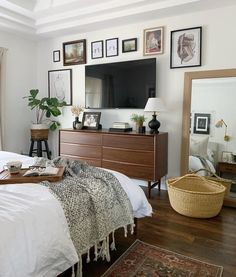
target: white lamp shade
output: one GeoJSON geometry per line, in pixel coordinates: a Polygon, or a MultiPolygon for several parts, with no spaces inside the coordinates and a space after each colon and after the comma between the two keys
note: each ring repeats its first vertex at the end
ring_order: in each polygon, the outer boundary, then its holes
{"type": "Polygon", "coordinates": [[[166,110],[163,102],[160,98],[149,98],[144,109],[145,112],[155,112],[164,111],[166,110]]]}

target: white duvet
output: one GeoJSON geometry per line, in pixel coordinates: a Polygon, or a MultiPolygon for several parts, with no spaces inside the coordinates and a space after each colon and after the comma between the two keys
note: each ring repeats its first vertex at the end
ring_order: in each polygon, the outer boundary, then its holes
{"type": "MultiPolygon", "coordinates": [[[[15,184],[11,185],[0,185],[0,277],[54,277],[67,269],[78,261],[77,255],[70,237],[66,219],[62,208],[58,200],[51,194],[47,188],[38,184],[15,184]]],[[[109,170],[118,178],[122,186],[126,192],[131,202],[134,212],[134,216],[138,218],[151,215],[152,209],[143,191],[140,187],[133,183],[131,179],[120,173],[109,170]]],[[[16,160],[21,160],[23,163],[23,167],[27,167],[34,162],[33,158],[28,157],[8,152],[0,151],[0,170],[7,161],[16,160]]]]}

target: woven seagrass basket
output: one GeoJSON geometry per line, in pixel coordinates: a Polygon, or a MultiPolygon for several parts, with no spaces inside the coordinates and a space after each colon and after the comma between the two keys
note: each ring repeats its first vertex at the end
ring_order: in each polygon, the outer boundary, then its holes
{"type": "Polygon", "coordinates": [[[209,180],[213,180],[211,181],[217,182],[221,184],[226,188],[224,197],[230,196],[229,195],[232,183],[232,180],[223,178],[218,176],[218,175],[207,169],[201,168],[203,169],[200,169],[196,171],[192,172],[192,173],[196,174],[201,171],[205,171],[208,175],[209,176],[205,176],[203,177],[209,180]]]}
{"type": "Polygon", "coordinates": [[[186,175],[179,177],[166,180],[167,186],[170,203],[173,209],[177,212],[183,215],[196,218],[210,218],[215,216],[219,213],[222,208],[225,190],[225,187],[221,184],[205,178],[196,174],[186,174],[186,175]]]}

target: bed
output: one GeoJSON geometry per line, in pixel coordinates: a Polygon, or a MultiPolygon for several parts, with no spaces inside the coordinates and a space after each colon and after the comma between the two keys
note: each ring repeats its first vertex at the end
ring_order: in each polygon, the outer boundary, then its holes
{"type": "MultiPolygon", "coordinates": [[[[216,165],[218,161],[218,144],[214,142],[210,142],[209,140],[209,136],[203,135],[191,135],[190,138],[190,148],[189,153],[190,151],[189,160],[189,172],[193,172],[197,171],[201,169],[205,169],[214,173],[216,172],[216,165]]],[[[200,175],[207,175],[207,171],[202,170],[197,173],[200,175]]]]}
{"type": "MultiPolygon", "coordinates": [[[[16,184],[0,185],[0,234],[1,238],[0,243],[0,276],[8,277],[15,276],[38,276],[42,277],[51,276],[56,276],[68,269],[81,260],[79,257],[72,240],[68,222],[63,208],[59,200],[51,192],[48,187],[40,184],[16,184]]],[[[139,218],[152,215],[152,209],[142,189],[138,186],[128,177],[118,172],[106,170],[117,178],[130,201],[133,213],[133,217],[139,218]]],[[[33,158],[9,152],[0,151],[0,171],[3,170],[3,166],[9,161],[16,160],[22,161],[24,169],[35,163],[35,159],[33,158]]]]}

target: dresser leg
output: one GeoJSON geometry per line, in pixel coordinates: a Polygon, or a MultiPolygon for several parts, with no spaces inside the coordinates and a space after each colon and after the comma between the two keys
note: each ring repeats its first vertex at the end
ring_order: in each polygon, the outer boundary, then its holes
{"type": "Polygon", "coordinates": [[[152,186],[151,185],[151,181],[148,181],[148,199],[152,198],[151,197],[151,190],[152,186]]]}

